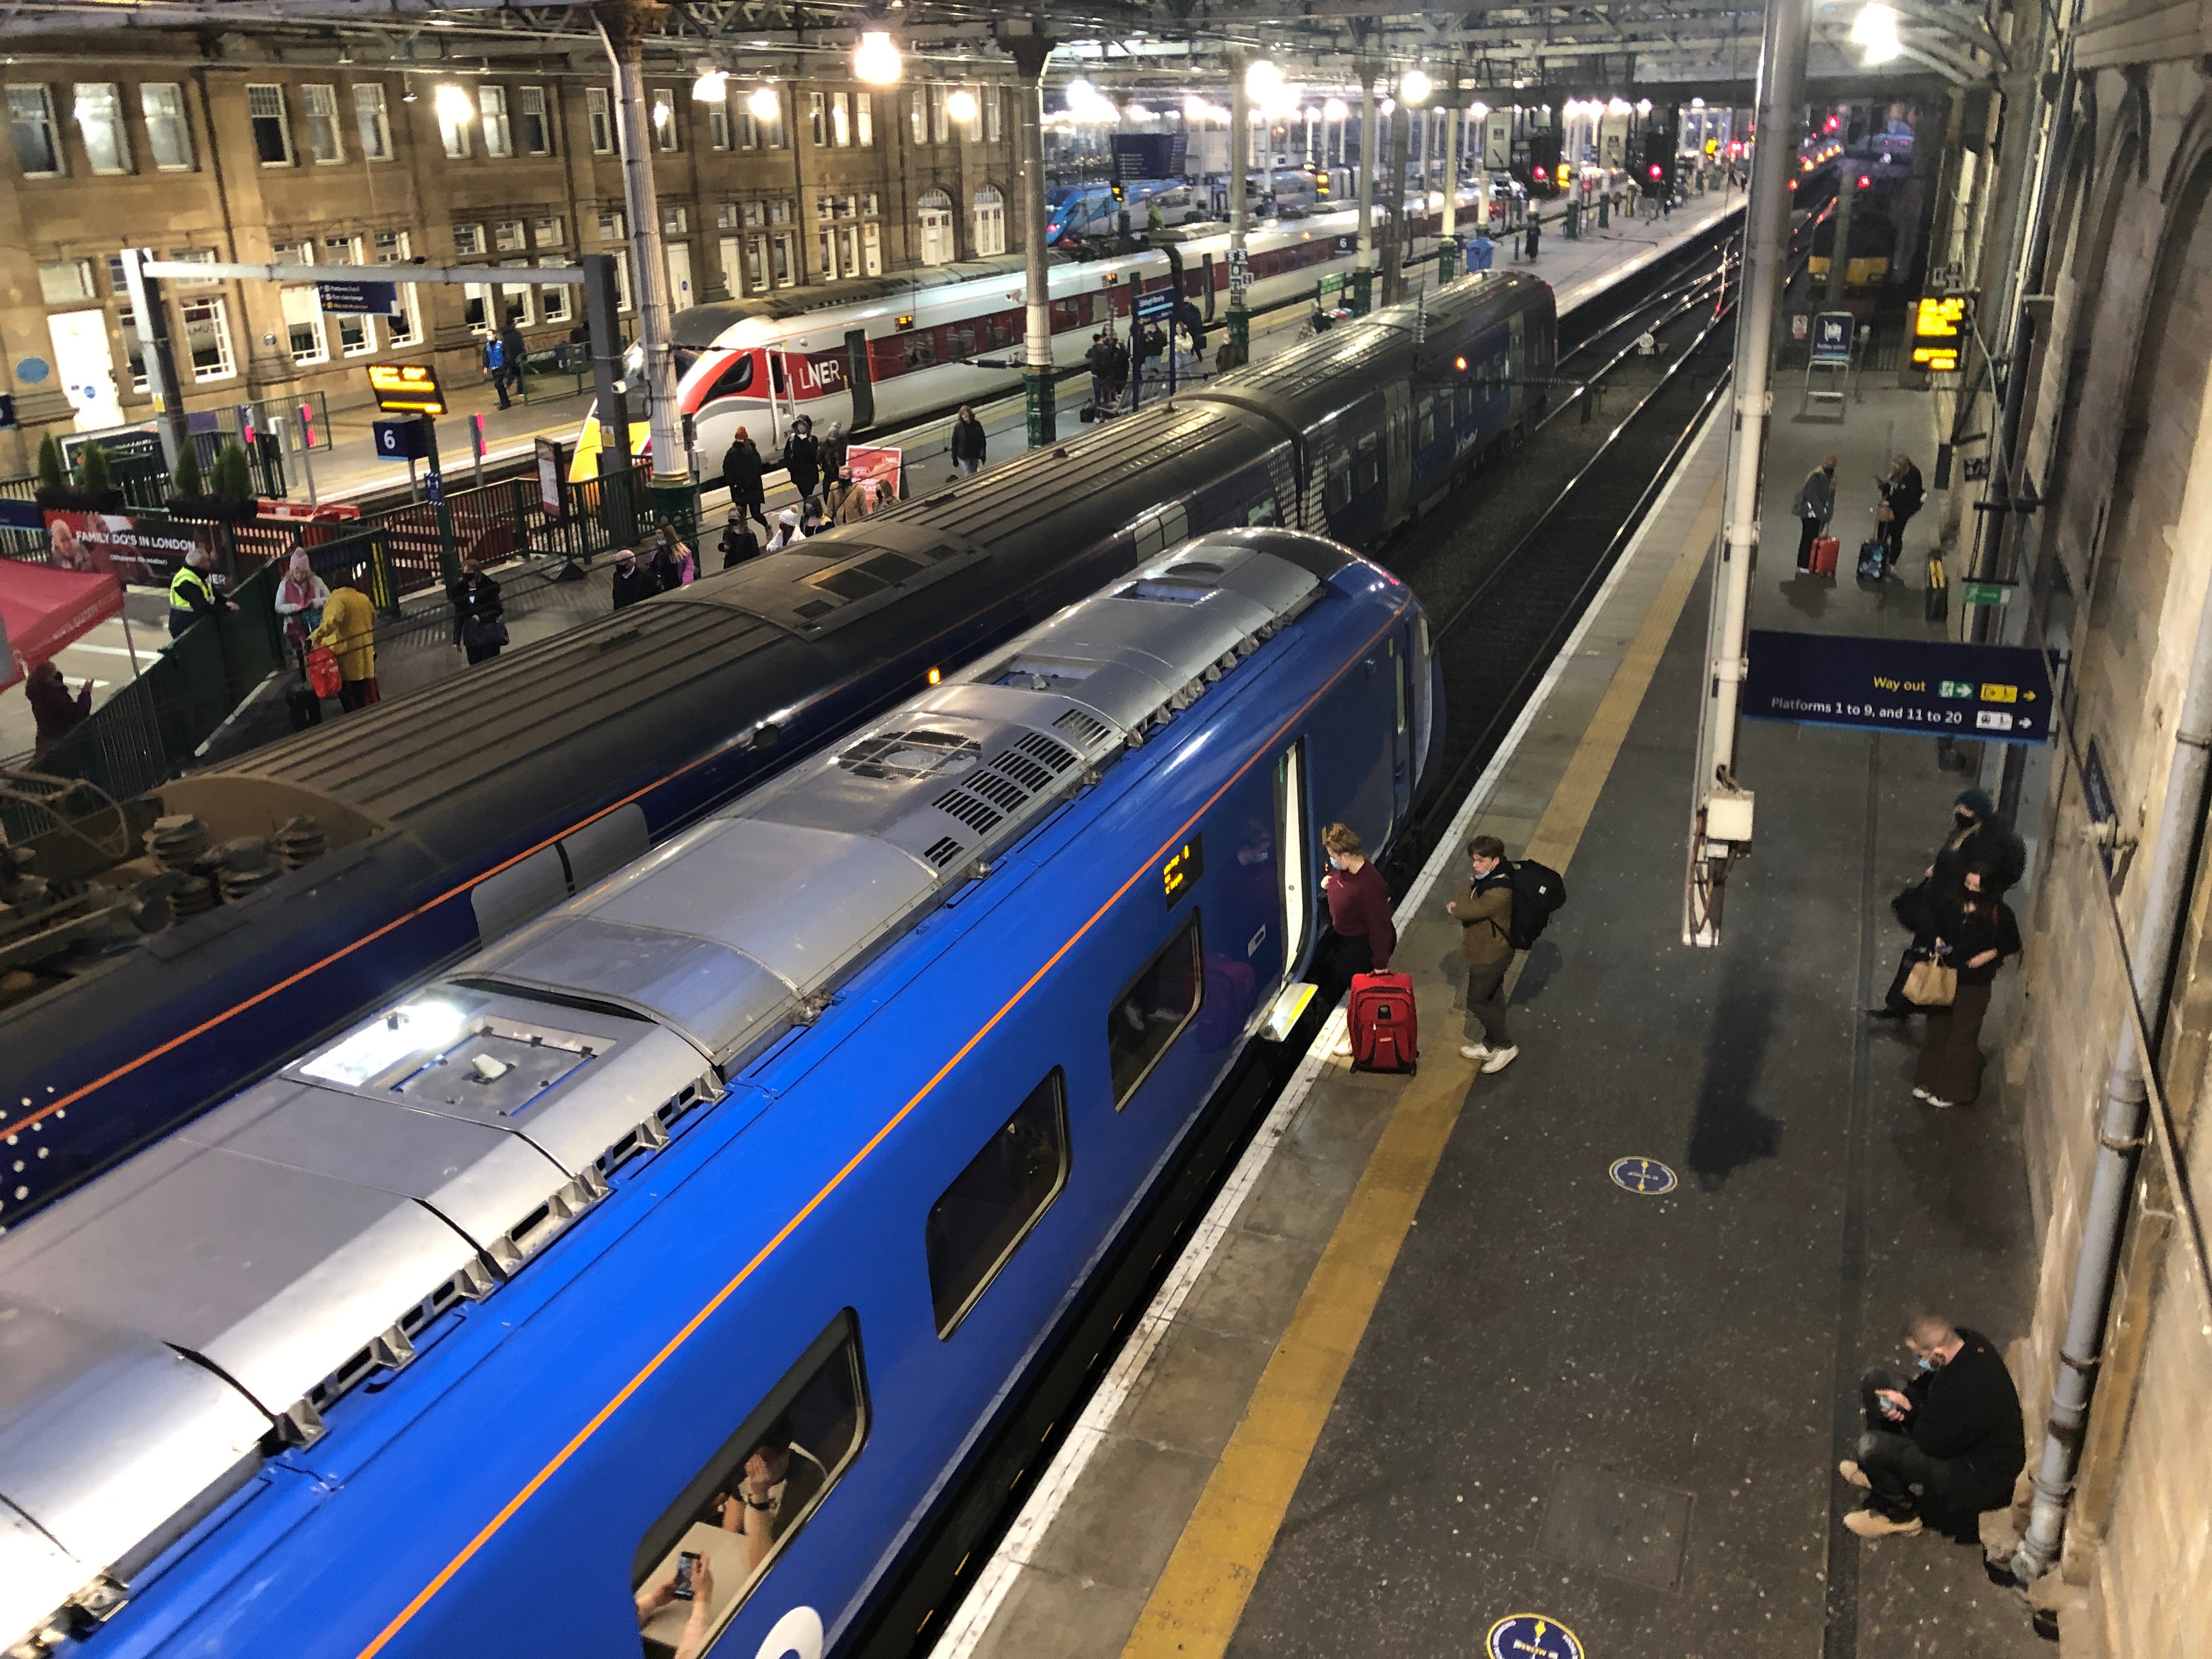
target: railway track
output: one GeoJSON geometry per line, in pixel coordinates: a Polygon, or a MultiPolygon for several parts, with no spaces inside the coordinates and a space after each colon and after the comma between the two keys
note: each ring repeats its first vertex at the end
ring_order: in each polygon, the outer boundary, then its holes
{"type": "MultiPolygon", "coordinates": [[[[1582,331],[1563,343],[1558,370],[1565,385],[1528,441],[1505,460],[1477,471],[1379,553],[1443,624],[1433,634],[1444,669],[1446,745],[1442,775],[1388,867],[1397,884],[1427,856],[1467,781],[1492,753],[1563,639],[1635,531],[1680,448],[1726,380],[1733,331],[1734,256],[1728,243],[1655,266],[1609,296],[1613,303],[1576,313],[1582,331]],[[1632,342],[1648,329],[1662,348],[1656,358],[1638,355],[1632,342]],[[1458,649],[1486,621],[1483,650],[1458,649]]],[[[1343,988],[1324,985],[1300,1028],[1281,1044],[1257,1045],[1212,1102],[1175,1170],[1054,1341],[1031,1382],[930,1521],[927,1540],[854,1632],[844,1650],[870,1659],[917,1659],[928,1651],[1107,1370],[1343,988]]]]}

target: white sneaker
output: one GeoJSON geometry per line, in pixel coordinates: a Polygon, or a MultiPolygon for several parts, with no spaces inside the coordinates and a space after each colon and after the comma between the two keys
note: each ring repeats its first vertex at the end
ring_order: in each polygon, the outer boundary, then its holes
{"type": "Polygon", "coordinates": [[[1333,1056],[1338,1058],[1350,1058],[1354,1053],[1353,1043],[1348,1032],[1338,1042],[1331,1051],[1333,1056]]]}
{"type": "Polygon", "coordinates": [[[1517,1045],[1491,1052],[1480,1068],[1482,1074],[1491,1074],[1502,1071],[1517,1057],[1517,1045]]]}
{"type": "Polygon", "coordinates": [[[1933,1097],[1929,1091],[1923,1087],[1916,1086],[1911,1091],[1912,1097],[1920,1101],[1930,1101],[1933,1097]]]}
{"type": "Polygon", "coordinates": [[[1931,1093],[1924,1097],[1927,1104],[1936,1109],[1951,1109],[1955,1103],[1938,1097],[1931,1093]]]}
{"type": "Polygon", "coordinates": [[[1492,1052],[1486,1044],[1468,1044],[1461,1046],[1459,1051],[1463,1058],[1471,1061],[1479,1061],[1487,1059],[1492,1052]]]}

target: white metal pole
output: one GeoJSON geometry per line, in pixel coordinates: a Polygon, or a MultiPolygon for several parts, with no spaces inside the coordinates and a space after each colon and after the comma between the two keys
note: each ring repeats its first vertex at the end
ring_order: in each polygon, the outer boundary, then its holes
{"type": "Polygon", "coordinates": [[[1789,190],[1796,170],[1795,136],[1802,118],[1810,0],[1769,0],[1761,53],[1756,151],[1747,214],[1744,289],[1736,318],[1731,394],[1735,416],[1723,490],[1724,512],[1708,630],[1706,693],[1693,782],[1689,878],[1685,891],[1685,941],[1700,946],[1717,945],[1720,936],[1720,887],[1731,860],[1749,848],[1707,833],[1707,809],[1717,793],[1733,791],[1750,583],[1757,550],[1765,446],[1771,405],[1770,384],[1771,337],[1784,279],[1789,190]]]}
{"type": "Polygon", "coordinates": [[[652,453],[652,475],[654,486],[680,486],[690,481],[684,462],[671,325],[672,301],[653,167],[653,135],[641,66],[644,31],[656,22],[662,6],[637,4],[635,0],[599,0],[594,12],[613,68],[617,119],[617,128],[628,209],[652,453]]]}

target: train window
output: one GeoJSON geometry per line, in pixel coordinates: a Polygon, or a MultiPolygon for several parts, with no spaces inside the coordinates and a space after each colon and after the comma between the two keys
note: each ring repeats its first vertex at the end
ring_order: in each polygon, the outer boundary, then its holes
{"type": "Polygon", "coordinates": [[[1199,913],[1194,910],[1189,920],[1115,1000],[1107,1016],[1108,1038],[1115,1109],[1125,1105],[1178,1036],[1193,1019],[1202,1000],[1204,980],[1199,913]]]}
{"type": "Polygon", "coordinates": [[[1329,458],[1326,490],[1326,503],[1330,509],[1340,509],[1349,506],[1353,494],[1352,460],[1349,453],[1339,450],[1329,458]]]}
{"type": "Polygon", "coordinates": [[[1280,523],[1277,502],[1274,496],[1271,494],[1262,497],[1248,510],[1247,524],[1250,526],[1274,526],[1280,523]]]}
{"type": "Polygon", "coordinates": [[[933,1206],[926,1224],[926,1255],[937,1326],[941,1340],[951,1334],[1066,1183],[1070,1165],[1064,1075],[1056,1066],[1029,1095],[933,1206]]]}
{"type": "Polygon", "coordinates": [[[750,389],[754,375],[754,356],[751,351],[744,351],[738,354],[727,364],[706,393],[702,402],[710,402],[717,398],[741,394],[750,389]]]}
{"type": "Polygon", "coordinates": [[[851,1464],[868,1431],[868,1407],[855,1315],[849,1308],[838,1315],[647,1533],[632,1562],[635,1600],[646,1659],[692,1659],[711,1647],[754,1588],[851,1464]]]}
{"type": "Polygon", "coordinates": [[[1357,448],[1358,467],[1358,489],[1363,492],[1378,487],[1382,480],[1381,451],[1378,434],[1370,434],[1359,439],[1357,448]]]}
{"type": "Polygon", "coordinates": [[[933,365],[938,360],[937,341],[934,331],[925,331],[905,337],[907,361],[909,366],[921,367],[933,365]]]}
{"type": "Polygon", "coordinates": [[[1435,400],[1432,396],[1421,398],[1418,407],[1418,422],[1417,442],[1420,448],[1426,449],[1435,441],[1435,400]]]}

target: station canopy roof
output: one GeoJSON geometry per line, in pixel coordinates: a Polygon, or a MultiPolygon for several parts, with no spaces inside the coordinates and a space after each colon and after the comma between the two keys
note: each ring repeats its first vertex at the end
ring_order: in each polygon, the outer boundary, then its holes
{"type": "MultiPolygon", "coordinates": [[[[1264,58],[1279,67],[1297,110],[1358,94],[1359,65],[1376,65],[1379,98],[1417,66],[1437,85],[1498,106],[1600,96],[1747,105],[1752,101],[1764,11],[1758,0],[1613,0],[1613,3],[1549,4],[1466,0],[1457,8],[1420,7],[1410,0],[18,0],[8,8],[11,46],[21,47],[40,34],[97,35],[133,30],[191,37],[211,61],[347,62],[444,77],[603,70],[599,14],[645,36],[648,70],[691,78],[720,70],[738,87],[757,79],[851,74],[851,57],[863,32],[884,33],[902,55],[907,80],[981,81],[1012,73],[1003,42],[1014,33],[1042,33],[1058,42],[1046,72],[1048,112],[1067,109],[1073,82],[1078,114],[1139,107],[1177,120],[1186,93],[1224,103],[1232,53],[1264,58]]],[[[1812,97],[1878,99],[1949,85],[1988,84],[2007,64],[1976,0],[1886,0],[1894,53],[1875,64],[1852,34],[1864,32],[1866,0],[1814,0],[1808,79],[1812,97]]]]}

